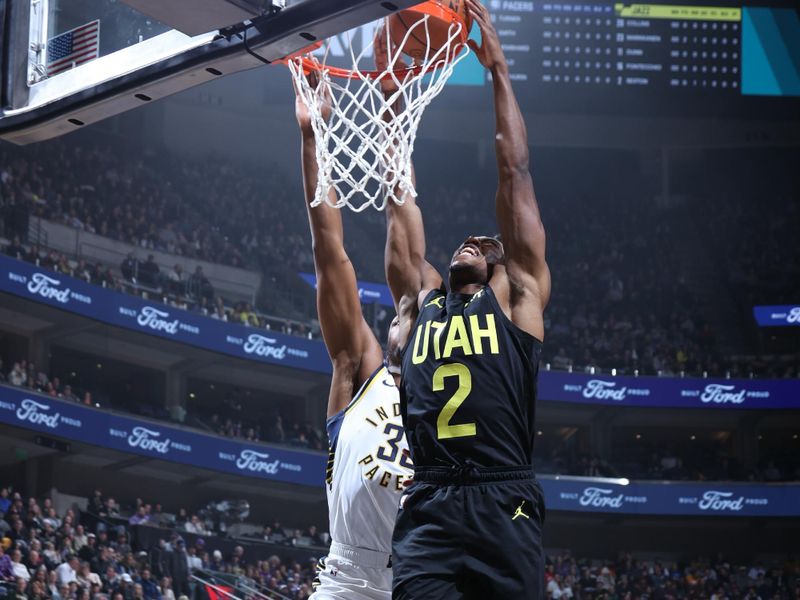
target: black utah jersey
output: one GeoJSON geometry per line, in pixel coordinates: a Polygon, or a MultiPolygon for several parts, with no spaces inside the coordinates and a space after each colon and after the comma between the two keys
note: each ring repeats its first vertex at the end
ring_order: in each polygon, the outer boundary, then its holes
{"type": "Polygon", "coordinates": [[[401,387],[401,412],[415,467],[460,466],[471,464],[481,467],[531,466],[535,431],[535,404],[538,367],[542,342],[519,328],[503,313],[491,288],[487,286],[473,295],[451,293],[435,290],[426,296],[403,353],[401,387]]]}

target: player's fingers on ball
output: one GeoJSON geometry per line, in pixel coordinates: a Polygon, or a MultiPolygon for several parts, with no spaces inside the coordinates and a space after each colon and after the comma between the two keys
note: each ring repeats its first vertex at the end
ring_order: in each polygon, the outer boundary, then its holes
{"type": "Polygon", "coordinates": [[[489,23],[489,19],[488,14],[485,7],[480,3],[476,1],[476,10],[474,14],[479,21],[485,25],[489,23]]]}
{"type": "Polygon", "coordinates": [[[481,3],[474,0],[467,0],[467,4],[469,11],[473,17],[477,18],[482,17],[485,13],[485,7],[481,3]]]}
{"type": "Polygon", "coordinates": [[[482,31],[487,27],[487,23],[483,16],[478,14],[474,14],[473,16],[473,20],[477,23],[479,27],[482,31]]]}

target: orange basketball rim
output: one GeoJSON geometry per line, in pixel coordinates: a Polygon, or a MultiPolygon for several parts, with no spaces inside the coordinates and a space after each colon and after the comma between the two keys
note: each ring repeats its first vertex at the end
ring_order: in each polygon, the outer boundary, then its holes
{"type": "MultiPolygon", "coordinates": [[[[444,26],[446,30],[455,25],[460,25],[456,42],[459,48],[454,52],[448,52],[444,55],[450,59],[458,55],[466,44],[469,33],[469,25],[459,12],[447,6],[440,0],[428,0],[397,13],[414,17],[414,25],[421,20],[427,18],[444,26]]],[[[309,54],[322,46],[323,42],[319,41],[285,58],[281,61],[285,64],[292,60],[299,62],[306,74],[312,71],[325,71],[331,76],[343,79],[355,79],[367,77],[373,79],[381,78],[386,75],[386,71],[368,70],[363,71],[327,65],[323,65],[309,54]]],[[[421,72],[426,66],[420,63],[412,66],[405,66],[392,70],[400,77],[421,72]]],[[[404,48],[398,48],[402,52],[404,48]]]]}

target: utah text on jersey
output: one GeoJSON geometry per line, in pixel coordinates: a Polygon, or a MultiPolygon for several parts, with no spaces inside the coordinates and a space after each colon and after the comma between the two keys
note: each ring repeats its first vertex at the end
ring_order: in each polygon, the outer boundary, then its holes
{"type": "MultiPolygon", "coordinates": [[[[481,355],[485,352],[492,354],[499,354],[499,348],[496,324],[494,314],[451,315],[446,321],[428,321],[418,324],[413,346],[412,363],[417,364],[423,363],[428,357],[429,346],[433,346],[433,359],[438,360],[451,358],[454,354],[464,356],[481,355]],[[442,338],[445,331],[448,331],[443,343],[442,338]],[[487,343],[486,348],[483,341],[487,343]]],[[[444,298],[440,296],[433,299],[429,304],[434,303],[437,307],[442,308],[436,301],[444,298]]],[[[482,294],[482,290],[472,298],[482,294]]]]}
{"type": "Polygon", "coordinates": [[[417,467],[472,464],[488,467],[531,465],[534,441],[536,382],[542,342],[514,324],[504,312],[489,285],[472,295],[434,290],[425,298],[403,354],[401,404],[406,432],[417,467]]]}

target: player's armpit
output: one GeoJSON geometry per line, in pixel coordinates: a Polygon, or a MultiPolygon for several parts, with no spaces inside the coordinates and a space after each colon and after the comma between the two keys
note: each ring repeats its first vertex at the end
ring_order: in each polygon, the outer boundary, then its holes
{"type": "Polygon", "coordinates": [[[545,265],[546,272],[541,274],[538,279],[527,274],[523,274],[513,280],[509,279],[508,294],[510,319],[519,328],[540,340],[544,341],[544,312],[550,292],[550,274],[545,265]]]}

